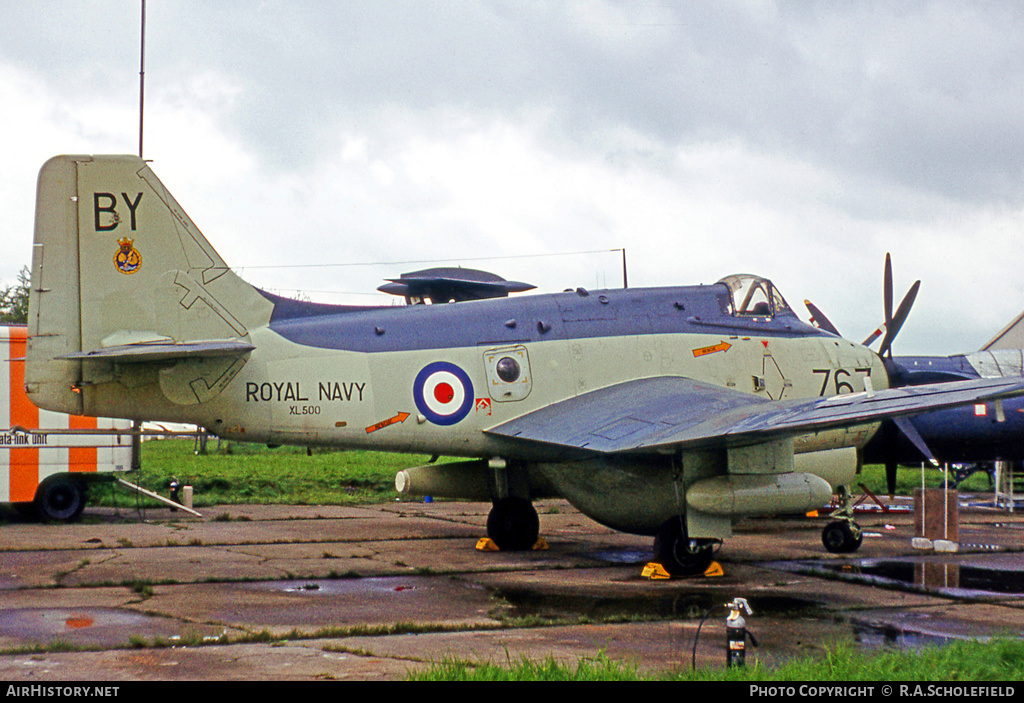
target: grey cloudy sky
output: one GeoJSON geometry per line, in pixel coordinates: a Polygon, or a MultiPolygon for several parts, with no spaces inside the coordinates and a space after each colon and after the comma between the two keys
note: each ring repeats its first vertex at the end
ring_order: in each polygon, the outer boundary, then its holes
{"type": "MultiPolygon", "coordinates": [[[[385,278],[445,260],[535,283],[542,291],[622,285],[619,247],[627,250],[630,287],[707,283],[739,270],[770,276],[802,317],[804,298],[813,299],[851,339],[861,340],[881,321],[883,256],[892,251],[897,298],[919,277],[922,292],[896,347],[897,353],[953,353],[977,348],[1024,308],[1024,4],[1003,2],[831,2],[423,0],[247,1],[149,0],[147,6],[145,157],[225,259],[257,286],[326,301],[384,303],[375,289],[385,278]]],[[[0,280],[9,284],[29,259],[36,173],[45,159],[57,153],[137,153],[140,0],[0,0],[0,134],[4,157],[0,177],[0,280]]]]}

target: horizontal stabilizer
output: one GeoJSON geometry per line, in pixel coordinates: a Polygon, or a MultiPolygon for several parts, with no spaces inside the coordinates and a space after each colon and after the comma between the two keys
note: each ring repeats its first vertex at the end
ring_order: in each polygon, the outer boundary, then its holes
{"type": "Polygon", "coordinates": [[[184,343],[162,342],[131,344],[69,354],[57,358],[72,360],[95,361],[114,361],[126,363],[140,363],[180,359],[193,359],[197,358],[241,356],[256,349],[251,343],[235,340],[216,340],[184,343]]]}

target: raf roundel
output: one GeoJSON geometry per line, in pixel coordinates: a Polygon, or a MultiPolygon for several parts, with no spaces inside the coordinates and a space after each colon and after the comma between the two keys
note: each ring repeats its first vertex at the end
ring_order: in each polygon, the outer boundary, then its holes
{"type": "Polygon", "coordinates": [[[465,371],[453,364],[446,362],[435,362],[423,368],[416,377],[413,390],[415,403],[420,412],[432,423],[446,426],[456,424],[468,415],[474,404],[474,393],[472,383],[465,371]]]}

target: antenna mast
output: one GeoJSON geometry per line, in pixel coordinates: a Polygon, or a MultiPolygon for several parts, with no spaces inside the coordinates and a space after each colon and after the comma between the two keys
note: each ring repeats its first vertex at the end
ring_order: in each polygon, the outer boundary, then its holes
{"type": "Polygon", "coordinates": [[[143,158],[143,127],[144,105],[144,87],[145,65],[145,29],[146,7],[146,0],[141,0],[141,31],[140,64],[139,111],[139,157],[143,158]]]}

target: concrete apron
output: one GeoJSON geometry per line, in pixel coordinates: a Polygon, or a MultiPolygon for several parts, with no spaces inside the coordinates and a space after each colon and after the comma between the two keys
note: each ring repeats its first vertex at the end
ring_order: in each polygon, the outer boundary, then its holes
{"type": "Polygon", "coordinates": [[[794,657],[814,656],[833,644],[916,646],[956,638],[1022,635],[1024,595],[1011,585],[985,591],[985,574],[1023,585],[1024,518],[980,506],[961,509],[959,521],[960,550],[951,554],[913,549],[913,514],[903,512],[859,515],[866,534],[861,551],[845,558],[827,554],[819,543],[823,519],[747,520],[717,554],[724,576],[652,582],[640,575],[650,553],[650,540],[603,529],[559,500],[538,503],[547,550],[507,553],[477,551],[489,506],[481,503],[395,503],[378,506],[227,506],[203,509],[203,519],[159,509],[144,514],[91,508],[77,525],[41,525],[12,522],[0,526],[4,551],[0,582],[0,657],[0,676],[8,680],[268,679],[398,679],[446,658],[497,662],[553,658],[570,663],[600,654],[651,671],[725,665],[725,602],[744,596],[754,611],[746,620],[759,646],[748,646],[747,660],[775,664],[794,657]]]}

